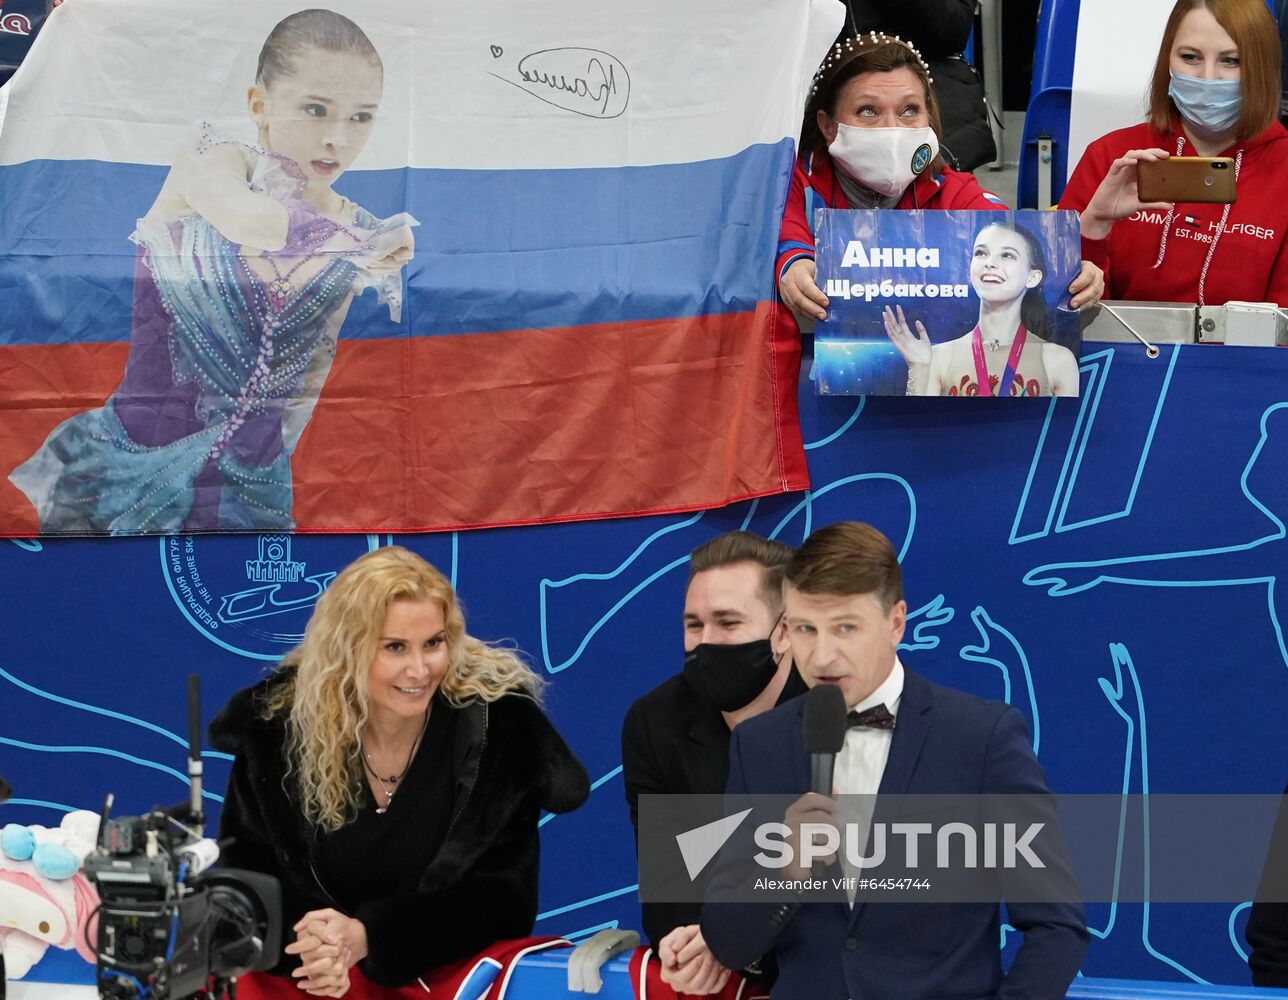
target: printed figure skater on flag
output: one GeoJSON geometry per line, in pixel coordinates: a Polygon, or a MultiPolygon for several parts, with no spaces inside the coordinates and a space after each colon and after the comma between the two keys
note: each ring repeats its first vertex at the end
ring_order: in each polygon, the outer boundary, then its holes
{"type": "Polygon", "coordinates": [[[400,322],[402,268],[413,256],[412,217],[404,213],[380,220],[331,188],[364,148],[372,129],[383,89],[383,63],[369,38],[354,22],[328,9],[297,11],[277,24],[263,45],[247,108],[259,135],[255,146],[204,129],[199,139],[180,151],[154,204],[131,235],[137,246],[130,350],[122,383],[102,407],[76,415],[56,427],[33,456],[10,475],[38,511],[42,533],[110,533],[290,529],[293,525],[290,457],[329,374],[341,325],[355,295],[374,287],[394,323],[400,322]]]}
{"type": "Polygon", "coordinates": [[[1047,257],[1038,236],[1019,224],[996,222],[982,228],[973,242],[969,281],[980,301],[979,320],[969,334],[934,346],[921,320],[915,322],[917,333],[913,335],[902,308],[885,307],[883,316],[886,333],[908,364],[907,395],[1076,396],[1079,391],[1079,361],[1067,347],[1050,341],[1052,326],[1044,291],[1048,271],[1047,257]]]}

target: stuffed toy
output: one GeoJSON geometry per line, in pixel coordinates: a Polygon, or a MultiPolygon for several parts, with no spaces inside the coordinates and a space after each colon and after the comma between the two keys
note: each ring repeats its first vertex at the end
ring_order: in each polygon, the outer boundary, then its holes
{"type": "Polygon", "coordinates": [[[95,845],[100,816],[90,811],[76,811],[66,815],[57,829],[9,824],[0,831],[0,950],[9,979],[21,979],[44,955],[49,946],[76,950],[88,963],[96,962],[94,949],[85,942],[97,933],[92,919],[99,904],[97,892],[80,871],[84,859],[95,845]]]}

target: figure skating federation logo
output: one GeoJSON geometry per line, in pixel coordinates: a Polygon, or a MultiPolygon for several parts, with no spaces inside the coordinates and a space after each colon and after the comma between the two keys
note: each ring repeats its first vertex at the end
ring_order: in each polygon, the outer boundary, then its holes
{"type": "Polygon", "coordinates": [[[263,583],[299,583],[304,577],[306,563],[291,560],[291,549],[292,539],[288,536],[264,536],[259,539],[258,558],[246,561],[246,573],[248,580],[263,583]]]}
{"type": "Polygon", "coordinates": [[[933,150],[929,144],[923,144],[914,152],[911,163],[911,168],[914,176],[920,176],[931,164],[933,157],[933,150]]]}
{"type": "Polygon", "coordinates": [[[306,624],[317,601],[341,569],[358,556],[390,541],[382,536],[213,535],[209,536],[167,536],[160,538],[160,552],[166,584],[178,608],[194,627],[218,646],[253,659],[275,661],[301,641],[306,624]]]}

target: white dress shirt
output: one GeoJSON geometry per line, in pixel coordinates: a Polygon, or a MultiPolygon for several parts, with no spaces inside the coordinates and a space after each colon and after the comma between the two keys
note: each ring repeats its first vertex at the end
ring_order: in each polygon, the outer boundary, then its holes
{"type": "MultiPolygon", "coordinates": [[[[845,823],[856,823],[865,829],[870,826],[872,809],[886,765],[893,737],[893,730],[853,727],[848,729],[843,747],[836,759],[833,782],[838,795],[860,795],[868,798],[842,802],[836,817],[844,832],[845,823]]],[[[876,690],[851,709],[860,712],[883,703],[896,720],[904,684],[904,667],[897,657],[892,671],[876,690]]],[[[851,865],[842,848],[841,865],[845,876],[853,878],[860,874],[860,869],[851,865]]],[[[852,906],[857,887],[847,883],[847,893],[852,906]]],[[[862,838],[866,853],[867,832],[862,838]]]]}

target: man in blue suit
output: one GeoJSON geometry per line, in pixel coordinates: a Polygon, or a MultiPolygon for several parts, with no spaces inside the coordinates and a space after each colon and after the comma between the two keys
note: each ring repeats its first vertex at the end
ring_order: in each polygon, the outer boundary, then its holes
{"type": "MultiPolygon", "coordinates": [[[[1050,801],[1042,770],[1033,754],[1024,718],[1015,709],[936,685],[902,667],[897,655],[906,620],[900,569],[890,540],[868,525],[845,521],[816,531],[798,550],[786,569],[785,605],[793,656],[807,686],[834,684],[843,692],[851,723],[836,762],[833,793],[877,795],[878,813],[884,796],[1025,793],[1038,802],[1050,801]]],[[[712,953],[725,967],[738,968],[773,948],[780,964],[774,1000],[908,1000],[921,997],[1063,998],[1085,955],[1088,937],[1078,902],[1009,902],[1007,921],[1023,934],[1023,942],[1005,976],[1001,966],[999,901],[958,903],[893,901],[781,902],[725,902],[730,883],[717,870],[701,918],[701,930],[712,953]]],[[[803,698],[742,723],[732,734],[728,794],[799,794],[809,789],[809,763],[802,741],[803,698]]],[[[837,824],[835,799],[807,792],[788,809],[784,819],[793,849],[802,823],[837,824]]],[[[1051,806],[1048,819],[1056,850],[1045,857],[1055,883],[1073,890],[1051,806]]],[[[798,868],[769,874],[804,879],[810,873],[798,868]]]]}

